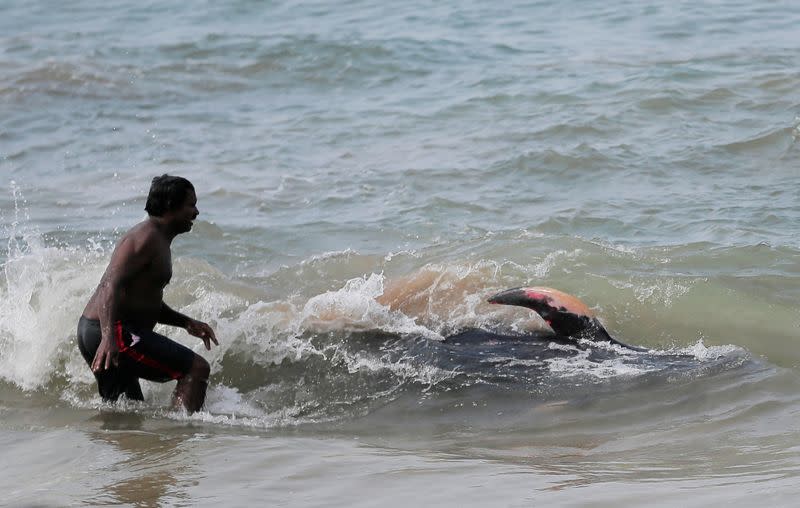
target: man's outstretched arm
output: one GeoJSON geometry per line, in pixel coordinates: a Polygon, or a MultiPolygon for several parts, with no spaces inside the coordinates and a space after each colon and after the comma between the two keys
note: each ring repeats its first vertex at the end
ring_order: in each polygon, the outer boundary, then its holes
{"type": "Polygon", "coordinates": [[[211,350],[211,342],[218,345],[213,329],[206,323],[190,318],[168,306],[163,300],[158,320],[159,323],[186,329],[188,333],[203,340],[205,346],[207,350],[211,350]]]}

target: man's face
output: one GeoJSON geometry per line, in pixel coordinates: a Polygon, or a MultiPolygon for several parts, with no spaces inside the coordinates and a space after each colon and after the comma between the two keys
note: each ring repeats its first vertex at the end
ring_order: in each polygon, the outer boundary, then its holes
{"type": "Polygon", "coordinates": [[[172,211],[173,219],[178,231],[182,233],[190,231],[192,229],[193,221],[199,214],[197,207],[197,199],[196,194],[193,190],[189,190],[182,205],[178,208],[172,211]]]}

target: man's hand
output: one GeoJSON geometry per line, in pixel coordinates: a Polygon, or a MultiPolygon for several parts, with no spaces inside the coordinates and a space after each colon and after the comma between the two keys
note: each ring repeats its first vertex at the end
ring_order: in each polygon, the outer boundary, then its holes
{"type": "Polygon", "coordinates": [[[114,340],[102,338],[93,360],[91,367],[93,372],[97,373],[109,369],[112,365],[117,366],[118,364],[118,358],[119,348],[114,340]]]}
{"type": "Polygon", "coordinates": [[[188,333],[203,340],[204,343],[207,350],[211,350],[211,341],[218,346],[218,342],[213,331],[209,325],[203,322],[189,318],[185,328],[188,333]]]}

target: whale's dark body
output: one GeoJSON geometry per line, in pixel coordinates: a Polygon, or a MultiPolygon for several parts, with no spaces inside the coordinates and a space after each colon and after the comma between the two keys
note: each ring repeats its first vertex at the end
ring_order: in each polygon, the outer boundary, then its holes
{"type": "MultiPolygon", "coordinates": [[[[692,355],[651,352],[647,349],[623,343],[610,335],[588,307],[575,297],[551,288],[536,287],[508,289],[489,298],[489,303],[522,306],[537,312],[549,325],[554,333],[515,334],[483,329],[467,329],[449,336],[440,342],[419,338],[401,346],[412,356],[444,370],[458,373],[456,384],[463,385],[468,379],[478,383],[538,386],[561,382],[559,376],[553,376],[554,362],[574,360],[588,369],[611,360],[622,362],[629,367],[652,371],[695,369],[698,363],[692,355]]],[[[580,375],[580,367],[570,370],[570,376],[580,375]]]]}
{"type": "MultiPolygon", "coordinates": [[[[448,404],[459,404],[464,397],[473,397],[484,402],[512,394],[544,400],[555,398],[571,400],[590,396],[605,390],[612,392],[627,383],[655,383],[659,385],[670,379],[687,379],[741,365],[748,357],[743,354],[703,358],[680,351],[651,350],[623,343],[610,335],[586,305],[571,295],[549,288],[514,288],[489,297],[489,303],[523,306],[535,311],[550,325],[552,332],[522,334],[477,328],[462,330],[439,341],[421,337],[386,337],[386,341],[377,341],[386,361],[414,363],[418,372],[434,366],[443,377],[426,386],[426,377],[414,380],[423,386],[429,405],[436,398],[446,414],[448,404]]],[[[408,404],[416,404],[413,395],[408,404]]]]}

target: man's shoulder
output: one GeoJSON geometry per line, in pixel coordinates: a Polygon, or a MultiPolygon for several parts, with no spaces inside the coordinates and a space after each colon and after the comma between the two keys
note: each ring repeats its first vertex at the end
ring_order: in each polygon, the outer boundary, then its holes
{"type": "Polygon", "coordinates": [[[149,221],[145,220],[131,228],[128,232],[124,234],[120,241],[120,245],[127,243],[136,251],[140,251],[144,252],[158,250],[163,246],[164,242],[163,234],[149,221]]]}

